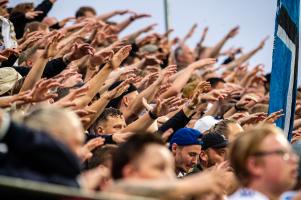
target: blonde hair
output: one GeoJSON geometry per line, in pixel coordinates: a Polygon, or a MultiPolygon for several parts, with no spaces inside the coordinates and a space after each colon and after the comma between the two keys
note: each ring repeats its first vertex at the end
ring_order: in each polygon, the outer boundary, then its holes
{"type": "Polygon", "coordinates": [[[250,181],[250,174],[248,170],[246,165],[249,158],[259,151],[262,143],[265,138],[271,135],[281,134],[282,131],[280,129],[273,125],[268,124],[264,124],[250,129],[246,131],[242,134],[230,145],[229,154],[230,158],[230,162],[234,170],[236,176],[239,181],[243,186],[247,186],[250,181]]]}

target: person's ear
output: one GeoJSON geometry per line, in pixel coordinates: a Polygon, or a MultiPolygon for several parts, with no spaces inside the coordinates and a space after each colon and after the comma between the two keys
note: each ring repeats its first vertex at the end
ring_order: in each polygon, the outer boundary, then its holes
{"type": "Polygon", "coordinates": [[[178,145],[175,143],[173,143],[171,147],[172,153],[175,155],[178,148],[178,145]]]}
{"type": "Polygon", "coordinates": [[[135,177],[135,175],[137,171],[137,169],[132,166],[134,165],[129,164],[125,166],[124,166],[122,170],[122,177],[124,178],[131,177],[135,177]]]}
{"type": "Polygon", "coordinates": [[[127,96],[124,96],[123,99],[123,104],[126,106],[124,107],[129,107],[129,100],[127,96]]]}
{"type": "Polygon", "coordinates": [[[201,150],[201,152],[199,156],[200,160],[203,161],[207,162],[208,160],[208,156],[205,151],[206,150],[201,150]]]}
{"type": "Polygon", "coordinates": [[[104,130],[102,126],[98,126],[97,129],[97,134],[103,134],[104,132],[104,130]]]}
{"type": "Polygon", "coordinates": [[[262,162],[259,160],[253,157],[252,157],[248,159],[247,158],[246,165],[247,170],[252,176],[256,176],[256,177],[260,176],[265,173],[264,169],[262,167],[262,162]]]}

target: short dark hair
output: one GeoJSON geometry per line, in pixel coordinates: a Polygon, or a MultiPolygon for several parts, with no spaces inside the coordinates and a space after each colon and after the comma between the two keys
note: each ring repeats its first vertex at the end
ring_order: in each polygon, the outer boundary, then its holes
{"type": "Polygon", "coordinates": [[[96,12],[94,8],[87,6],[82,6],[84,7],[80,7],[76,12],[75,16],[76,18],[83,17],[85,16],[85,12],[92,12],[95,16],[96,14],[96,12]]]}
{"type": "Polygon", "coordinates": [[[113,108],[106,108],[97,119],[96,122],[98,124],[102,122],[107,120],[109,116],[110,118],[110,116],[113,117],[122,117],[123,115],[123,114],[119,109],[113,108]]]}
{"type": "Polygon", "coordinates": [[[117,147],[117,145],[107,144],[108,145],[100,146],[96,148],[92,151],[93,156],[89,159],[87,160],[86,164],[86,168],[88,169],[92,169],[97,167],[100,165],[104,164],[107,160],[111,160],[112,158],[113,153],[116,151],[117,147]]]}
{"type": "Polygon", "coordinates": [[[213,77],[206,80],[211,84],[212,89],[213,88],[215,88],[216,87],[218,83],[226,83],[224,80],[224,79],[217,77],[213,77]]]}
{"type": "Polygon", "coordinates": [[[146,146],[151,144],[155,144],[164,145],[163,141],[162,140],[158,135],[150,134],[136,134],[132,136],[124,143],[123,144],[122,143],[113,155],[112,164],[112,176],[115,180],[124,178],[123,177],[123,173],[122,172],[124,167],[131,162],[139,157],[144,151],[146,146]]]}

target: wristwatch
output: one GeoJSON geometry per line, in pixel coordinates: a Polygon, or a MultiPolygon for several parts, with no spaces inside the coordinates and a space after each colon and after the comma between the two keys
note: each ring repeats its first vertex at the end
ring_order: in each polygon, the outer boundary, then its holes
{"type": "Polygon", "coordinates": [[[191,110],[194,110],[198,107],[195,105],[189,105],[188,103],[187,108],[191,110]]]}
{"type": "Polygon", "coordinates": [[[67,59],[67,56],[65,54],[62,59],[63,59],[63,61],[66,65],[70,64],[71,61],[67,59]]]}

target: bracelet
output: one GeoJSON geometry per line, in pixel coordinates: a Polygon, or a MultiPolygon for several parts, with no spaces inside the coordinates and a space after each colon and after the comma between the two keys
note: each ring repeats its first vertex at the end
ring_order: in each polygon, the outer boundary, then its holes
{"type": "Polygon", "coordinates": [[[148,112],[148,113],[151,119],[156,120],[158,117],[151,111],[148,112]]]}
{"type": "Polygon", "coordinates": [[[237,104],[234,105],[235,110],[239,111],[243,109],[238,107],[237,108],[237,104]]]}
{"type": "Polygon", "coordinates": [[[135,17],[131,16],[130,19],[131,22],[135,20],[135,17]]]}
{"type": "Polygon", "coordinates": [[[66,56],[66,55],[62,57],[64,58],[62,58],[64,63],[67,65],[71,63],[70,62],[66,57],[66,56]]]}
{"type": "Polygon", "coordinates": [[[194,106],[192,106],[188,104],[187,107],[189,110],[195,110],[196,108],[195,104],[194,106]]]}

